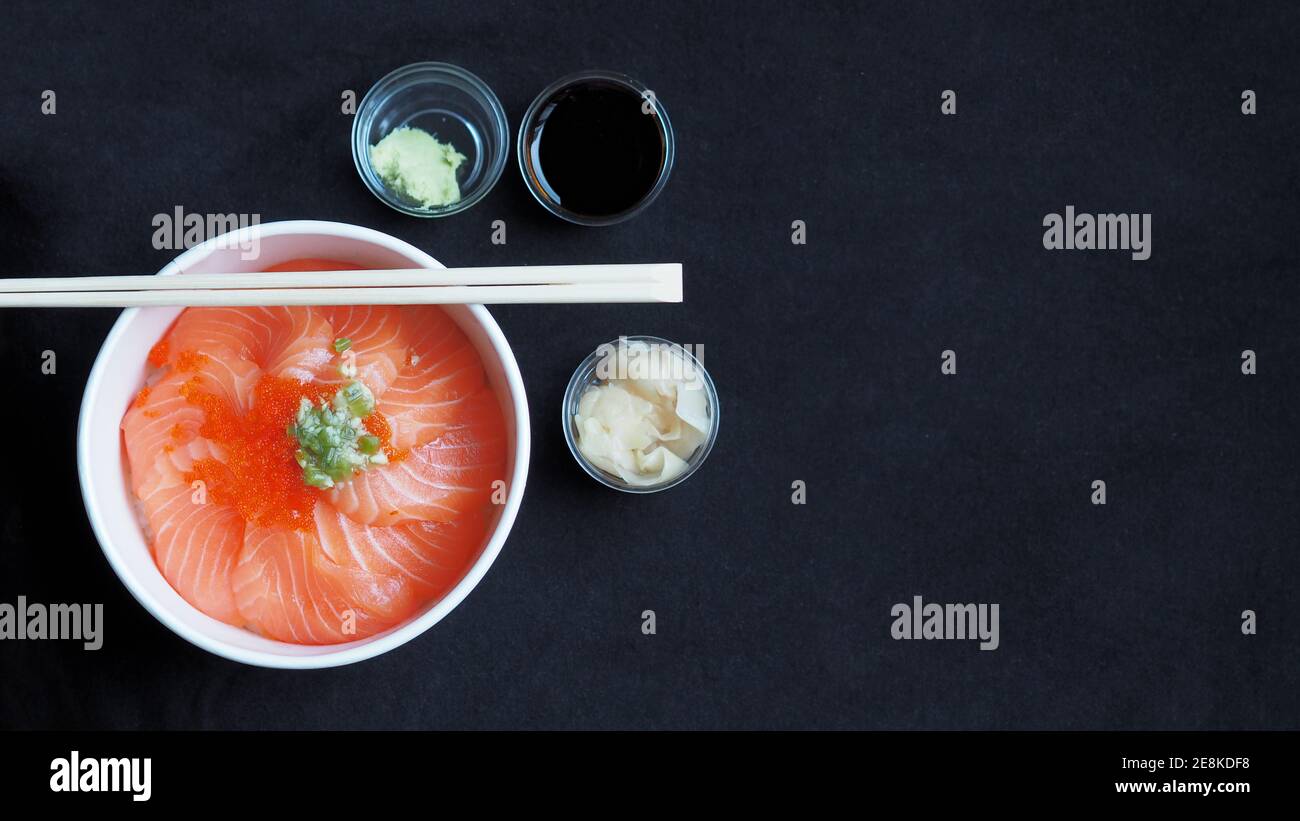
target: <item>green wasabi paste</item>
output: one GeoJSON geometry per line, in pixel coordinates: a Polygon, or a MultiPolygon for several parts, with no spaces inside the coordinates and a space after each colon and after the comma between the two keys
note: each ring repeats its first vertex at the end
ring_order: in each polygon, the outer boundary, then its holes
{"type": "Polygon", "coordinates": [[[369,150],[371,163],[376,173],[390,189],[416,203],[420,208],[431,209],[459,202],[461,195],[455,173],[467,158],[449,144],[441,142],[420,128],[401,127],[392,131],[369,150]]]}

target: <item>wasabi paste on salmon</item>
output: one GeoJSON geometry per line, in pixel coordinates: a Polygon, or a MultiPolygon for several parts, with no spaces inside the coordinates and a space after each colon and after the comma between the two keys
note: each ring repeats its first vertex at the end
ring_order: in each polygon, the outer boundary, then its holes
{"type": "Polygon", "coordinates": [[[431,209],[459,202],[461,198],[456,173],[467,158],[450,144],[441,142],[423,129],[405,126],[393,130],[370,149],[370,160],[375,172],[390,189],[412,201],[421,208],[431,209]]]}

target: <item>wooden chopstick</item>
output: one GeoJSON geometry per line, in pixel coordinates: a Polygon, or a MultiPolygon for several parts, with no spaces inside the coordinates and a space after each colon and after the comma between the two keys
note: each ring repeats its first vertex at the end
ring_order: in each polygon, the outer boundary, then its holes
{"type": "Polygon", "coordinates": [[[226,274],[180,274],[173,276],[124,276],[0,279],[0,307],[91,307],[421,304],[490,304],[682,302],[682,275],[680,263],[618,265],[489,267],[483,268],[230,273],[226,274]]]}
{"type": "Polygon", "coordinates": [[[587,284],[406,287],[187,290],[169,289],[149,291],[54,292],[0,293],[0,307],[71,307],[234,306],[353,305],[475,304],[609,303],[682,302],[681,291],[660,283],[642,283],[593,283],[587,284]]]}

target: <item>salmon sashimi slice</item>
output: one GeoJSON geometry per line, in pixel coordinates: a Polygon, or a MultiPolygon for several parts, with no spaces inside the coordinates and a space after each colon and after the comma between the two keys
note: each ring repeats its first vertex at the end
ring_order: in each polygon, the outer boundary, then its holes
{"type": "Polygon", "coordinates": [[[331,325],[320,308],[291,306],[286,307],[209,307],[198,310],[190,309],[183,312],[167,337],[168,362],[174,363],[187,354],[198,352],[211,358],[220,358],[222,352],[253,362],[266,372],[276,376],[306,381],[314,379],[333,359],[331,325]]]}
{"type": "Polygon", "coordinates": [[[442,309],[432,306],[411,306],[402,309],[407,325],[418,329],[412,338],[407,362],[378,403],[378,410],[388,420],[392,433],[392,446],[399,450],[409,449],[433,440],[457,418],[456,405],[479,391],[486,382],[479,355],[463,332],[442,309]]]}
{"type": "Polygon", "coordinates": [[[315,515],[318,537],[323,550],[336,564],[354,567],[366,572],[406,578],[419,587],[426,601],[441,596],[457,583],[483,544],[487,530],[486,517],[481,513],[470,513],[450,523],[415,522],[389,527],[370,527],[357,523],[328,504],[317,504],[315,515]]]}
{"type": "Polygon", "coordinates": [[[445,432],[435,440],[412,450],[405,458],[390,464],[372,468],[327,491],[326,497],[333,506],[358,523],[385,527],[411,521],[451,522],[461,516],[484,509],[490,504],[495,482],[505,480],[506,434],[503,416],[495,394],[485,387],[464,402],[456,404],[456,414],[445,432]]]}
{"type": "MultiPolygon", "coordinates": [[[[331,323],[333,339],[346,338],[351,344],[340,356],[341,361],[349,359],[355,362],[357,373],[353,378],[361,380],[376,398],[381,397],[406,363],[409,345],[401,311],[391,306],[331,306],[320,309],[331,323]]],[[[319,377],[322,382],[341,385],[351,379],[342,377],[336,369],[329,369],[319,377]]]]}
{"type": "MultiPolygon", "coordinates": [[[[218,396],[239,414],[247,413],[251,408],[254,388],[263,371],[251,360],[227,357],[212,357],[205,355],[191,357],[191,361],[179,363],[191,368],[191,372],[199,376],[200,380],[194,384],[201,391],[218,396]]],[[[174,366],[177,371],[184,368],[174,366]]]]}
{"type": "Polygon", "coordinates": [[[133,488],[138,498],[143,499],[162,484],[172,481],[172,477],[176,475],[184,476],[193,470],[197,462],[209,459],[224,462],[227,456],[225,449],[219,445],[205,438],[198,436],[181,445],[164,447],[151,466],[132,466],[132,477],[136,480],[133,488]]]}
{"type": "Polygon", "coordinates": [[[132,467],[136,487],[147,478],[149,471],[165,450],[183,445],[196,437],[204,419],[203,411],[181,395],[181,386],[194,375],[174,372],[166,375],[156,383],[142,391],[124,415],[121,427],[129,461],[132,467]]]}
{"type": "Polygon", "coordinates": [[[223,622],[238,626],[244,624],[234,601],[231,573],[244,544],[245,521],[232,509],[199,495],[177,472],[160,470],[141,499],[142,508],[153,535],[153,549],[155,562],[165,578],[184,599],[204,613],[223,622]]]}
{"type": "Polygon", "coordinates": [[[181,472],[187,471],[194,461],[208,457],[225,459],[220,447],[206,441],[190,447],[205,419],[204,410],[189,399],[196,393],[210,394],[242,411],[251,398],[251,392],[260,371],[253,363],[241,361],[220,362],[212,358],[196,364],[197,372],[169,370],[157,382],[143,390],[125,414],[121,425],[133,476],[133,488],[138,491],[141,483],[149,479],[151,470],[160,458],[166,458],[181,472]]]}
{"type": "Polygon", "coordinates": [[[326,556],[313,532],[249,526],[245,532],[243,547],[231,577],[234,599],[239,613],[253,627],[269,638],[301,644],[328,644],[357,640],[389,628],[413,612],[419,603],[410,584],[394,577],[365,573],[337,565],[326,556]]]}

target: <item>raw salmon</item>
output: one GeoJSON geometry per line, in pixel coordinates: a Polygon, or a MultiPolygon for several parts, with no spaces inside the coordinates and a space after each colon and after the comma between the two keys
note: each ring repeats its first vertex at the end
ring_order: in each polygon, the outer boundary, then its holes
{"type": "Polygon", "coordinates": [[[314,533],[276,528],[249,528],[245,535],[243,548],[230,580],[238,612],[263,635],[284,641],[303,644],[324,644],[348,641],[387,629],[414,611],[416,604],[413,590],[400,579],[379,574],[368,574],[337,565],[324,554],[314,533]]]}
{"type": "Polygon", "coordinates": [[[187,374],[170,373],[151,386],[141,391],[124,416],[122,426],[129,461],[133,468],[133,488],[138,490],[139,486],[149,478],[149,474],[159,459],[166,456],[166,452],[188,443],[197,436],[204,417],[201,409],[187,401],[180,393],[181,385],[191,377],[187,374]]]}
{"type": "Polygon", "coordinates": [[[457,325],[442,311],[430,312],[425,309],[405,307],[407,325],[420,329],[412,340],[406,364],[379,402],[378,408],[392,427],[392,441],[395,448],[406,449],[427,443],[448,427],[458,414],[456,406],[480,390],[485,383],[483,367],[476,351],[457,325]]]}
{"type": "Polygon", "coordinates": [[[430,442],[413,449],[407,457],[392,464],[365,471],[346,483],[327,492],[326,498],[341,512],[359,523],[383,527],[411,521],[448,522],[488,507],[496,481],[504,481],[506,438],[503,414],[491,389],[483,388],[465,401],[455,404],[455,414],[442,434],[430,442]]]}
{"type": "Polygon", "coordinates": [[[205,355],[201,354],[183,358],[172,367],[183,373],[188,373],[198,377],[198,381],[190,380],[196,388],[218,396],[228,403],[239,413],[246,413],[251,407],[254,387],[263,371],[256,362],[247,359],[205,355]]]}
{"type": "MultiPolygon", "coordinates": [[[[330,306],[322,309],[331,323],[334,339],[347,339],[350,345],[342,356],[352,358],[357,368],[356,378],[364,382],[376,398],[381,397],[406,363],[409,347],[406,328],[398,309],[391,306],[330,306]]],[[[322,375],[320,381],[339,386],[347,380],[335,370],[322,375]]]]}
{"type": "Polygon", "coordinates": [[[241,624],[230,581],[231,571],[243,546],[244,521],[233,509],[211,502],[195,504],[194,489],[175,471],[160,471],[156,476],[157,480],[141,497],[142,507],[153,534],[153,549],[156,563],[166,579],[181,596],[203,612],[217,619],[233,624],[241,624]]]}
{"type": "Polygon", "coordinates": [[[321,309],[306,307],[213,307],[200,310],[189,309],[183,312],[170,333],[168,349],[171,364],[184,354],[197,351],[209,357],[232,357],[251,361],[273,375],[304,380],[314,379],[334,358],[332,328],[321,309]]]}
{"type": "MultiPolygon", "coordinates": [[[[488,386],[478,352],[447,313],[434,306],[371,307],[191,308],[183,312],[149,358],[157,370],[123,417],[122,430],[131,479],[159,570],[180,595],[207,615],[288,643],[323,644],[356,640],[396,626],[447,593],[461,579],[482,548],[491,525],[493,495],[506,467],[506,425],[498,399],[488,386]],[[326,492],[302,485],[291,429],[300,396],[323,402],[351,378],[362,381],[376,398],[376,414],[363,420],[369,434],[379,435],[392,462],[370,467],[326,492]],[[267,524],[264,512],[305,510],[267,524]],[[356,377],[341,376],[339,365],[355,361],[356,377]],[[348,338],[348,354],[339,355],[333,342],[348,338]]],[[[284,270],[354,269],[354,264],[324,260],[294,260],[275,267],[284,270]]]]}
{"type": "Polygon", "coordinates": [[[427,594],[441,595],[459,581],[466,567],[482,546],[485,523],[482,513],[471,513],[451,523],[417,522],[387,527],[369,527],[356,522],[330,505],[322,504],[316,508],[317,534],[323,550],[336,564],[358,568],[366,572],[402,578],[424,589],[427,594]]]}

